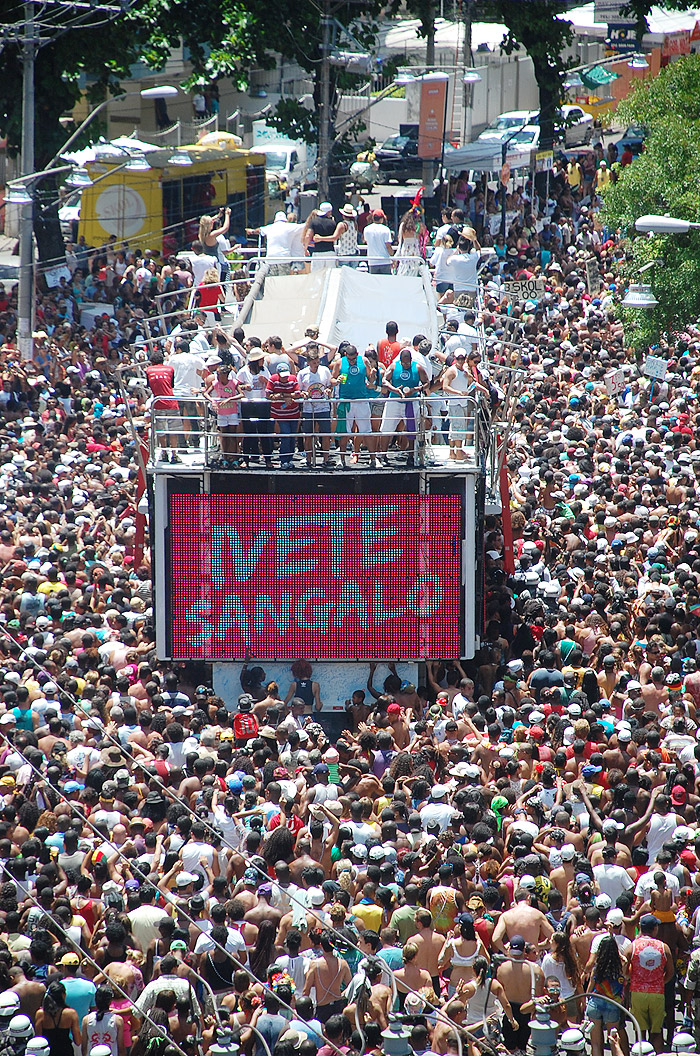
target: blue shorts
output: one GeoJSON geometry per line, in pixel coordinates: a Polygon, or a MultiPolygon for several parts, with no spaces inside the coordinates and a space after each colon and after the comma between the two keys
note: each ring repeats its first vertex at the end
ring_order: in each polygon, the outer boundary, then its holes
{"type": "Polygon", "coordinates": [[[605,999],[596,995],[589,995],[586,1007],[586,1014],[587,1018],[593,1021],[601,1021],[608,1025],[619,1023],[621,1015],[621,1009],[620,1009],[605,999]]]}

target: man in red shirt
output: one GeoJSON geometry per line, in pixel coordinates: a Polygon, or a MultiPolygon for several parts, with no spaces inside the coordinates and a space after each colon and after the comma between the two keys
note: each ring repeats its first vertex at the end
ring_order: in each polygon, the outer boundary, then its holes
{"type": "Polygon", "coordinates": [[[278,362],[276,373],[271,375],[267,383],[267,395],[271,402],[271,417],[277,424],[281,438],[279,450],[281,467],[288,466],[292,463],[299,423],[301,406],[298,395],[300,391],[297,377],[291,374],[289,365],[284,362],[278,362]]]}
{"type": "Polygon", "coordinates": [[[398,327],[397,323],[393,321],[388,321],[385,328],[387,337],[379,341],[377,347],[377,351],[379,362],[385,369],[394,361],[401,351],[401,344],[397,339],[398,331],[398,327]]]}
{"type": "MultiPolygon", "coordinates": [[[[168,449],[177,448],[177,436],[180,425],[177,415],[178,401],[174,396],[174,368],[165,364],[163,351],[157,350],[151,354],[151,362],[146,368],[147,381],[154,398],[152,406],[152,418],[153,426],[156,430],[156,437],[162,446],[162,461],[169,462],[168,449]]],[[[181,460],[174,449],[169,459],[173,463],[180,463],[181,460]]]]}

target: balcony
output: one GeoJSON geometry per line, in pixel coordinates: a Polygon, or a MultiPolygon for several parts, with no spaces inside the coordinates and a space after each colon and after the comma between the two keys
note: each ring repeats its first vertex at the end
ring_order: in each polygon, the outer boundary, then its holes
{"type": "Polygon", "coordinates": [[[285,422],[270,416],[274,412],[269,401],[238,401],[238,423],[221,427],[211,401],[203,396],[179,401],[177,410],[170,406],[172,399],[153,398],[149,434],[148,467],[150,471],[199,475],[202,471],[311,473],[425,470],[454,474],[480,468],[491,431],[490,410],[482,396],[444,396],[440,392],[406,399],[378,397],[367,400],[342,400],[330,396],[322,400],[299,399],[300,416],[285,422]],[[313,407],[314,402],[323,404],[320,410],[313,407]]]}

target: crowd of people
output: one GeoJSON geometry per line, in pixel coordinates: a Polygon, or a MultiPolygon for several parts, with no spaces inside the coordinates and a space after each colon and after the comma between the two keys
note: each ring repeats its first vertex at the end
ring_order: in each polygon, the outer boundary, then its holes
{"type": "MultiPolygon", "coordinates": [[[[426,351],[435,393],[458,390],[466,362],[491,403],[494,379],[504,367],[517,368],[521,382],[506,459],[512,508],[484,521],[485,614],[481,647],[474,659],[433,658],[414,685],[390,670],[376,687],[376,668],[359,669],[344,731],[331,742],[323,718],[329,702],[321,668],[295,664],[280,686],[253,659],[242,668],[240,694],[218,697],[204,666],[159,662],[155,648],[149,547],[137,536],[137,449],[150,424],[153,396],[176,402],[161,408],[166,436],[186,429],[179,402],[198,388],[215,404],[225,455],[294,458],[296,432],[272,415],[265,446],[246,430],[245,393],[292,385],[312,400],[304,373],[324,370],[323,395],[369,353],[322,347],[313,334],[300,351],[208,322],[196,305],[180,318],[165,347],[150,351],[143,321],[154,316],[157,290],[172,306],[219,261],[197,245],[193,264],[79,242],[66,256],[73,278],[40,296],[34,359],[20,359],[14,341],[15,295],[0,290],[3,421],[0,429],[0,1050],[13,1056],[193,1056],[239,1044],[248,1056],[383,1053],[400,1040],[415,1056],[526,1051],[536,1015],[552,1021],[565,1051],[627,1056],[629,1012],[648,1040],[633,1052],[694,1051],[700,1029],[700,451],[695,448],[700,390],[700,329],[670,336],[658,351],[669,363],[665,378],[652,385],[618,319],[618,263],[626,251],[562,163],[548,187],[556,207],[523,188],[519,216],[491,255],[468,204],[451,211],[433,237],[446,332],[438,346],[425,350],[388,324],[379,362],[426,384],[419,358],[426,351]],[[437,266],[447,250],[486,264],[477,305],[462,301],[437,266]],[[544,294],[520,305],[501,296],[506,278],[543,278],[544,294]],[[117,367],[142,364],[144,376],[119,385],[117,367]],[[587,263],[596,262],[600,290],[589,292],[587,263]],[[80,325],[87,305],[111,305],[80,325]]],[[[450,405],[434,412],[459,458],[450,405]]],[[[352,434],[319,430],[323,458],[352,434]]]]}

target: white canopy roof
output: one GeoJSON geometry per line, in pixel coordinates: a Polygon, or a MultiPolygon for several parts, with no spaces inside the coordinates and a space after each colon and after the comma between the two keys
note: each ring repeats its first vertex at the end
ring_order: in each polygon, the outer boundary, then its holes
{"type": "Polygon", "coordinates": [[[80,150],[65,153],[60,156],[83,167],[88,162],[95,161],[100,153],[109,154],[109,148],[114,146],[114,157],[125,151],[132,154],[141,154],[159,149],[156,145],[142,141],[132,136],[120,136],[110,141],[100,141],[80,150]]]}
{"type": "MultiPolygon", "coordinates": [[[[644,35],[647,39],[649,35],[660,37],[683,30],[692,30],[697,20],[700,16],[700,8],[693,8],[687,11],[668,11],[660,7],[653,7],[647,19],[649,33],[644,35]]],[[[595,21],[595,3],[588,3],[557,16],[557,17],[571,22],[577,32],[593,31],[596,35],[600,35],[598,31],[602,31],[605,36],[606,21],[595,21]]],[[[627,21],[620,15],[610,19],[611,22],[622,22],[627,21]]]]}
{"type": "MultiPolygon", "coordinates": [[[[419,37],[420,21],[415,19],[403,19],[389,25],[382,35],[381,50],[385,52],[405,52],[425,50],[426,45],[425,38],[419,37]]],[[[435,50],[457,49],[455,62],[459,62],[464,36],[464,23],[449,21],[445,19],[436,19],[435,50]]],[[[472,48],[475,52],[480,45],[486,45],[492,50],[499,47],[507,31],[504,25],[493,23],[477,23],[472,24],[472,48]]]]}

